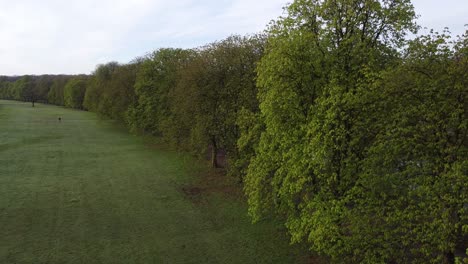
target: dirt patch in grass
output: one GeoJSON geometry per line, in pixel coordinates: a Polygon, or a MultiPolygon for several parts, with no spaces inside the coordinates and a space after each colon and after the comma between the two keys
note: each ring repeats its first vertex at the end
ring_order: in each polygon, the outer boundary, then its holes
{"type": "Polygon", "coordinates": [[[242,191],[242,187],[234,177],[227,176],[224,169],[216,169],[206,168],[197,173],[197,180],[190,185],[185,185],[181,187],[181,192],[190,200],[197,204],[202,202],[211,195],[215,194],[225,196],[230,199],[241,200],[245,199],[242,191]]]}
{"type": "Polygon", "coordinates": [[[197,187],[182,187],[182,190],[185,195],[190,197],[194,196],[198,196],[203,191],[199,188],[197,187]]]}

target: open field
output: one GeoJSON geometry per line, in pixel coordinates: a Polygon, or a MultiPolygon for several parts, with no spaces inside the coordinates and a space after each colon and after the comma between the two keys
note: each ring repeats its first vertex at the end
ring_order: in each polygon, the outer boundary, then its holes
{"type": "MultiPolygon", "coordinates": [[[[299,263],[304,261],[304,254],[300,249],[290,246],[288,239],[275,223],[268,222],[252,225],[247,215],[246,205],[238,197],[237,191],[223,185],[228,179],[223,178],[217,183],[200,183],[200,168],[196,168],[192,159],[185,155],[153,147],[140,137],[132,136],[109,121],[102,120],[92,113],[39,104],[33,109],[30,104],[0,100],[0,263],[299,263]]],[[[216,182],[216,176],[203,176],[216,182]]]]}

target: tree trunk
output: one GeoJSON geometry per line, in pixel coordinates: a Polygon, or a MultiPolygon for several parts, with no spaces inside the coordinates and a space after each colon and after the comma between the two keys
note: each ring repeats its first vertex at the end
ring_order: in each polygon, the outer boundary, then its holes
{"type": "Polygon", "coordinates": [[[216,142],[215,137],[212,137],[211,140],[211,163],[213,168],[218,168],[217,153],[218,151],[216,142]]]}
{"type": "Polygon", "coordinates": [[[33,99],[32,102],[32,107],[35,107],[35,103],[33,99]]]}
{"type": "Polygon", "coordinates": [[[455,262],[455,256],[453,252],[446,252],[445,255],[445,263],[450,264],[454,264],[455,262]]]}

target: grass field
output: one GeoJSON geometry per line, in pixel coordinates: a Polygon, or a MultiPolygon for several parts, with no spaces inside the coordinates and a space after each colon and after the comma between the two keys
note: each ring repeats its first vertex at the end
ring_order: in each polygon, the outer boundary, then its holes
{"type": "Polygon", "coordinates": [[[231,188],[226,177],[201,173],[200,169],[190,157],[153,146],[146,140],[129,134],[111,122],[99,119],[95,114],[38,104],[33,109],[30,104],[0,100],[0,263],[301,263],[307,259],[301,249],[289,245],[288,239],[276,224],[268,221],[253,225],[247,216],[245,203],[239,197],[238,190],[231,188]],[[59,122],[59,115],[64,119],[59,122]]]}

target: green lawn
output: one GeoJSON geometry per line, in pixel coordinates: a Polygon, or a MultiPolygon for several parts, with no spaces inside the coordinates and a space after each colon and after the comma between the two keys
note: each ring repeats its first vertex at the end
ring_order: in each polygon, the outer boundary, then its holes
{"type": "Polygon", "coordinates": [[[252,225],[247,215],[246,205],[239,197],[238,193],[226,184],[226,177],[203,175],[190,157],[153,146],[143,139],[129,134],[111,122],[99,119],[95,114],[38,104],[33,109],[30,104],[0,100],[0,263],[300,263],[306,260],[303,251],[290,245],[288,239],[277,225],[268,221],[252,225]],[[59,122],[59,115],[64,119],[59,122]]]}

